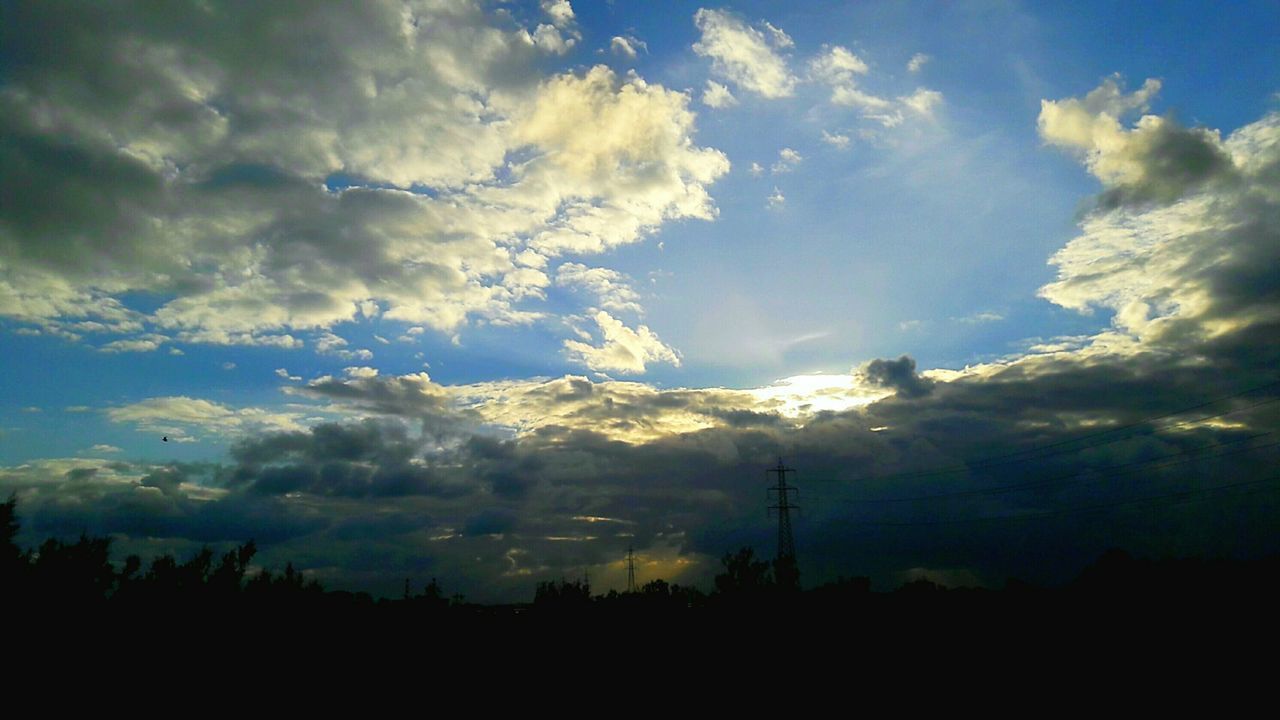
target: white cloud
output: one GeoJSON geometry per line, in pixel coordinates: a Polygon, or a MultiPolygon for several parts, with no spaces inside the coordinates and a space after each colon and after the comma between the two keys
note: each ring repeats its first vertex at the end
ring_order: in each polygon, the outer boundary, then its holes
{"type": "Polygon", "coordinates": [[[373,353],[367,349],[361,349],[351,350],[347,349],[348,341],[332,332],[323,332],[315,340],[316,349],[319,353],[336,357],[345,360],[369,360],[373,358],[373,353]]]}
{"type": "Polygon", "coordinates": [[[763,176],[764,172],[764,168],[760,164],[756,162],[752,162],[749,168],[749,173],[754,177],[759,177],[763,176]]]}
{"type": "Polygon", "coordinates": [[[775,174],[788,173],[795,169],[803,159],[799,152],[791,148],[783,148],[779,153],[779,159],[775,162],[771,168],[771,172],[775,174]]]}
{"type": "Polygon", "coordinates": [[[233,362],[228,361],[221,364],[222,369],[227,370],[233,370],[237,368],[237,364],[233,362]]]}
{"type": "Polygon", "coordinates": [[[647,326],[641,325],[634,330],[601,309],[593,317],[602,336],[599,347],[573,340],[563,341],[571,361],[580,363],[593,370],[604,372],[618,372],[626,374],[643,373],[649,363],[664,362],[677,366],[681,365],[679,355],[671,348],[663,343],[647,326]]]}
{"type": "Polygon", "coordinates": [[[738,104],[738,101],[726,86],[712,80],[708,80],[702,96],[702,102],[706,105],[713,108],[720,109],[734,106],[738,104]]]}
{"type": "Polygon", "coordinates": [[[566,27],[573,23],[575,19],[575,13],[571,6],[570,0],[543,0],[540,4],[541,8],[552,20],[557,27],[566,27]]]}
{"type": "Polygon", "coordinates": [[[564,263],[557,269],[556,284],[564,287],[581,288],[592,293],[598,298],[600,307],[618,312],[643,312],[639,302],[639,296],[631,286],[628,278],[617,271],[605,268],[590,268],[580,263],[564,263]]]}
{"type": "Polygon", "coordinates": [[[796,79],[790,71],[785,60],[775,50],[789,48],[793,43],[785,33],[766,23],[764,31],[750,26],[729,11],[703,9],[695,12],[694,21],[701,34],[701,39],[692,46],[697,55],[712,58],[712,73],[734,83],[740,88],[767,98],[787,97],[793,95],[796,79]]]}
{"type": "Polygon", "coordinates": [[[849,136],[837,133],[829,133],[823,129],[821,135],[823,142],[831,145],[840,150],[847,150],[851,143],[851,140],[849,136]]]}
{"type": "Polygon", "coordinates": [[[537,27],[532,35],[533,43],[544,51],[559,55],[563,55],[569,52],[576,44],[577,38],[571,36],[566,38],[558,27],[547,24],[542,24],[537,27]]]}
{"type": "Polygon", "coordinates": [[[232,434],[244,432],[270,430],[275,431],[300,429],[303,416],[299,412],[268,410],[251,407],[236,409],[212,401],[184,396],[152,397],[136,403],[107,409],[106,414],[111,422],[135,424],[139,431],[167,435],[172,442],[190,442],[195,440],[190,431],[197,429],[216,434],[232,434]]]}
{"type": "Polygon", "coordinates": [[[694,116],[687,109],[688,97],[633,78],[621,83],[610,69],[598,65],[583,76],[563,75],[543,84],[531,110],[514,129],[516,139],[536,145],[545,153],[527,166],[522,191],[541,204],[551,197],[562,210],[546,229],[533,235],[530,246],[544,256],[566,252],[592,253],[635,241],[668,218],[712,218],[717,213],[705,186],[730,169],[728,159],[719,151],[694,147],[690,139],[694,116]]]}
{"type": "Polygon", "coordinates": [[[921,88],[916,90],[913,94],[899,98],[900,102],[908,108],[921,116],[932,119],[937,108],[941,106],[944,98],[940,92],[921,88]]]}
{"type": "Polygon", "coordinates": [[[778,187],[775,186],[771,195],[767,198],[766,207],[770,209],[781,209],[785,204],[786,198],[778,187]]]}
{"type": "Polygon", "coordinates": [[[610,42],[610,49],[613,54],[632,59],[636,59],[640,51],[647,51],[647,43],[639,39],[632,36],[614,36],[610,42]]]}
{"type": "Polygon", "coordinates": [[[855,81],[855,76],[868,74],[869,70],[867,63],[849,50],[841,46],[828,46],[824,45],[822,53],[810,61],[809,68],[811,77],[824,82],[834,87],[845,86],[852,86],[855,81]]]}
{"type": "Polygon", "coordinates": [[[916,53],[909,61],[907,65],[907,70],[911,73],[918,73],[923,67],[927,63],[931,60],[931,56],[921,53],[916,53]]]}
{"type": "Polygon", "coordinates": [[[299,376],[292,375],[284,368],[278,368],[273,372],[279,377],[288,381],[297,382],[303,379],[299,376]]]}
{"type": "Polygon", "coordinates": [[[943,98],[940,92],[920,87],[912,94],[892,99],[869,93],[858,86],[858,77],[868,75],[870,68],[865,61],[846,48],[837,46],[823,46],[823,51],[809,62],[809,78],[827,84],[831,89],[830,103],[857,109],[863,118],[876,122],[887,128],[899,126],[907,119],[908,113],[933,120],[935,110],[941,105],[943,98]]]}

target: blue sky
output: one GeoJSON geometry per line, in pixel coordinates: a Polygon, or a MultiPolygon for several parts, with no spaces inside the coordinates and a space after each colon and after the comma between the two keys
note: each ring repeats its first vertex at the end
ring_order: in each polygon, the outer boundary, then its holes
{"type": "MultiPolygon", "coordinates": [[[[7,3],[0,72],[6,140],[0,258],[0,463],[50,519],[60,506],[29,487],[29,473],[117,462],[118,483],[140,483],[157,469],[197,461],[234,468],[252,443],[363,423],[410,428],[416,466],[440,468],[466,437],[494,437],[531,456],[551,432],[593,432],[636,448],[723,432],[731,410],[766,414],[802,434],[822,409],[854,415],[908,401],[901,378],[962,387],[1108,362],[1132,369],[1156,356],[1190,355],[1265,321],[1266,278],[1223,282],[1190,269],[1204,254],[1156,256],[1151,245],[1204,236],[1212,222],[1191,211],[1232,191],[1214,168],[1235,167],[1267,198],[1269,180],[1246,159],[1265,150],[1280,87],[1275,3],[589,3],[479,3],[430,8],[388,2],[300,17],[272,11],[93,8],[64,11],[7,3]],[[609,402],[567,410],[536,399],[579,376],[609,402]],[[680,416],[636,410],[641,394],[666,409],[687,401],[687,390],[710,404],[680,416]],[[1263,293],[1254,305],[1223,301],[1234,283],[1263,293]]],[[[537,514],[486,489],[474,504],[433,511],[458,526],[496,506],[530,528],[537,514]]],[[[247,487],[204,475],[182,486],[235,496],[247,487]]]]}

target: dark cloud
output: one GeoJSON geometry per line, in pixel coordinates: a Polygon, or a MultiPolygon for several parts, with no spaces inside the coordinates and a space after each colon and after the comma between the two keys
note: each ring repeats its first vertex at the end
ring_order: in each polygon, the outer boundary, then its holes
{"type": "Polygon", "coordinates": [[[410,436],[408,430],[401,423],[367,420],[361,423],[324,423],[302,432],[278,433],[242,442],[232,448],[231,456],[238,463],[232,475],[234,484],[262,494],[275,495],[304,492],[315,495],[353,497],[421,495],[449,496],[470,493],[470,488],[463,483],[451,480],[439,470],[425,461],[421,439],[410,436]]]}
{"type": "Polygon", "coordinates": [[[1102,193],[1097,199],[1098,207],[1105,209],[1113,209],[1125,205],[1153,202],[1164,203],[1172,202],[1210,182],[1229,182],[1237,177],[1235,168],[1216,133],[1200,128],[1186,128],[1179,125],[1170,117],[1142,134],[1142,142],[1135,142],[1131,160],[1142,168],[1141,176],[1124,182],[1102,193]]]}
{"type": "Polygon", "coordinates": [[[896,360],[876,359],[869,362],[861,368],[862,375],[874,385],[894,390],[898,396],[906,398],[916,398],[927,394],[933,389],[933,381],[916,374],[916,360],[904,354],[896,360]]]}

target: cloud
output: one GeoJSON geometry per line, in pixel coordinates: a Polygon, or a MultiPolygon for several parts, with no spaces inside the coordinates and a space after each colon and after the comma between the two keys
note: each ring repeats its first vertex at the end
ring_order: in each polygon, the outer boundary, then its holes
{"type": "Polygon", "coordinates": [[[1112,76],[1081,99],[1073,98],[1057,101],[1043,100],[1039,117],[1039,133],[1047,142],[1072,151],[1083,157],[1089,170],[1110,189],[1101,199],[1104,204],[1115,205],[1148,201],[1169,202],[1205,183],[1226,180],[1234,175],[1235,163],[1216,131],[1200,128],[1182,128],[1169,118],[1143,114],[1131,130],[1121,124],[1121,118],[1135,112],[1144,112],[1162,84],[1156,79],[1148,79],[1141,88],[1129,94],[1124,93],[1118,77],[1112,76]]]}
{"type": "Polygon", "coordinates": [[[779,153],[779,158],[770,169],[773,174],[778,174],[790,172],[804,160],[800,153],[791,148],[783,148],[779,153]]]}
{"type": "Polygon", "coordinates": [[[770,99],[792,96],[797,81],[788,68],[786,61],[777,51],[791,47],[793,43],[784,32],[765,22],[763,30],[746,24],[743,20],[727,11],[704,9],[695,12],[694,22],[701,34],[700,40],[692,46],[696,54],[712,59],[712,73],[735,84],[739,88],[770,99]]]}
{"type": "Polygon", "coordinates": [[[457,496],[471,491],[465,483],[451,482],[448,476],[420,459],[421,445],[400,423],[367,420],[360,423],[324,423],[303,431],[280,433],[241,442],[233,447],[230,454],[237,464],[231,475],[231,484],[259,494],[276,495],[303,493],[324,497],[394,497],[406,495],[432,495],[457,496]]]}
{"type": "Polygon", "coordinates": [[[1001,321],[1005,319],[1002,314],[990,311],[984,311],[953,319],[959,322],[967,324],[975,324],[995,322],[1001,321]]]}
{"type": "Polygon", "coordinates": [[[900,398],[914,398],[926,395],[933,389],[933,382],[916,374],[916,361],[906,354],[895,360],[878,359],[870,361],[860,368],[859,373],[871,384],[894,390],[900,398]]]}
{"type": "Polygon", "coordinates": [[[583,76],[561,76],[542,85],[531,111],[514,130],[515,136],[546,151],[526,170],[526,191],[550,194],[563,209],[559,216],[545,229],[533,235],[529,246],[542,254],[593,253],[636,241],[666,219],[685,218],[712,219],[716,212],[705,186],[730,169],[728,159],[719,151],[694,147],[690,139],[694,115],[687,110],[688,96],[648,84],[637,78],[620,83],[610,69],[598,65],[583,76]]]}
{"type": "Polygon", "coordinates": [[[680,358],[677,352],[662,342],[647,326],[641,325],[634,330],[628,327],[604,310],[599,310],[592,318],[598,326],[601,337],[599,347],[577,340],[565,340],[564,345],[570,361],[582,364],[593,370],[628,374],[643,373],[648,363],[663,362],[676,366],[680,366],[680,358]]]}
{"type": "Polygon", "coordinates": [[[756,162],[752,162],[749,168],[749,173],[754,177],[762,177],[764,173],[764,168],[760,164],[756,162]]]}
{"type": "Polygon", "coordinates": [[[809,61],[809,79],[828,85],[831,89],[830,102],[835,105],[847,106],[857,109],[863,118],[874,121],[885,127],[895,127],[902,124],[911,115],[933,120],[937,108],[943,103],[943,95],[939,92],[921,87],[911,94],[893,99],[879,96],[865,91],[858,86],[858,78],[869,74],[870,68],[866,62],[845,47],[824,45],[821,53],[809,61]]]}
{"type": "Polygon", "coordinates": [[[1147,115],[1131,130],[1124,130],[1113,113],[1143,108],[1159,85],[1149,80],[1140,91],[1125,96],[1112,78],[1084,98],[1042,103],[1040,131],[1049,142],[1076,150],[1104,186],[1097,208],[1081,222],[1082,232],[1051,258],[1058,278],[1041,289],[1039,295],[1059,305],[1081,311],[1102,308],[1111,311],[1114,330],[1148,345],[1184,345],[1246,330],[1250,326],[1275,322],[1280,289],[1268,269],[1280,260],[1276,235],[1280,214],[1275,192],[1275,168],[1280,166],[1280,120],[1275,113],[1239,129],[1222,141],[1216,131],[1181,128],[1170,120],[1147,115]]]}
{"type": "Polygon", "coordinates": [[[216,434],[233,434],[252,430],[293,429],[300,427],[301,414],[294,411],[272,411],[250,407],[236,409],[212,401],[184,396],[167,396],[149,398],[138,402],[106,409],[106,415],[113,423],[131,423],[141,432],[167,435],[174,443],[195,441],[190,431],[199,430],[216,434]]]}
{"type": "Polygon", "coordinates": [[[702,102],[706,105],[713,108],[721,109],[737,105],[738,101],[733,95],[727,87],[712,80],[708,80],[702,96],[702,102]]]}
{"type": "Polygon", "coordinates": [[[913,94],[900,98],[899,101],[907,108],[923,117],[932,119],[938,107],[942,106],[943,98],[941,92],[925,89],[917,89],[913,94]]]}
{"type": "Polygon", "coordinates": [[[855,82],[855,76],[868,74],[869,70],[867,63],[849,50],[841,46],[828,46],[824,45],[821,53],[810,61],[809,70],[812,77],[835,87],[851,87],[855,82]]]}
{"type": "Polygon", "coordinates": [[[707,186],[730,168],[722,152],[694,145],[689,97],[631,76],[621,81],[605,67],[547,77],[536,74],[538,53],[566,50],[578,33],[568,3],[547,4],[549,23],[526,29],[471,2],[407,9],[385,4],[317,10],[300,24],[287,7],[203,5],[186,13],[104,7],[92,14],[55,14],[36,6],[14,20],[38,28],[42,43],[19,43],[0,95],[0,160],[5,167],[0,225],[0,315],[76,341],[86,333],[109,334],[104,351],[148,351],[169,341],[301,348],[301,336],[374,315],[454,334],[473,321],[502,325],[534,322],[541,314],[522,305],[543,299],[538,275],[516,260],[532,247],[540,254],[597,252],[642,239],[668,220],[716,216],[707,186]],[[144,312],[125,305],[139,293],[166,299],[159,308],[144,312]],[[326,73],[315,73],[313,57],[325,57],[326,73]],[[92,81],[79,71],[86,66],[102,69],[92,81]]]}
{"type": "Polygon", "coordinates": [[[610,49],[613,54],[632,59],[636,59],[639,51],[647,51],[647,45],[644,41],[632,36],[614,36],[610,42],[610,49]]]}
{"type": "Polygon", "coordinates": [[[332,332],[322,332],[315,340],[316,351],[322,354],[334,356],[347,361],[356,360],[367,360],[372,359],[373,353],[367,349],[347,350],[348,341],[332,332]]]}
{"type": "Polygon", "coordinates": [[[416,420],[430,420],[432,427],[439,429],[453,422],[463,422],[464,414],[455,410],[452,399],[446,389],[436,383],[424,372],[388,377],[381,376],[370,368],[351,368],[344,377],[322,376],[300,386],[290,386],[283,389],[288,394],[326,400],[336,404],[345,414],[358,416],[369,413],[416,420]]]}
{"type": "Polygon", "coordinates": [[[849,136],[837,133],[833,134],[823,130],[821,135],[822,141],[840,150],[846,150],[850,146],[851,140],[849,136]]]}
{"type": "Polygon", "coordinates": [[[917,73],[931,60],[931,56],[921,53],[917,53],[911,57],[907,65],[908,72],[913,73],[917,73]]]}
{"type": "Polygon", "coordinates": [[[575,20],[575,13],[569,0],[542,0],[540,4],[542,9],[552,20],[557,27],[566,27],[571,25],[575,20]]]}
{"type": "Polygon", "coordinates": [[[785,206],[786,198],[778,187],[774,186],[772,194],[767,197],[766,206],[769,209],[780,209],[785,206]]]}
{"type": "Polygon", "coordinates": [[[631,286],[629,279],[617,271],[605,268],[591,268],[579,263],[564,263],[557,269],[556,280],[557,285],[574,289],[580,288],[592,293],[597,297],[600,307],[617,312],[642,312],[638,294],[631,286]]]}

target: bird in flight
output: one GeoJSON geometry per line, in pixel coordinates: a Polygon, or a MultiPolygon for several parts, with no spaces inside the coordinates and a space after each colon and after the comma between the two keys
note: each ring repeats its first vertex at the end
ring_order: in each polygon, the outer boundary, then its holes
{"type": "Polygon", "coordinates": [[[167,435],[162,437],[162,441],[165,442],[169,442],[167,435]]]}

